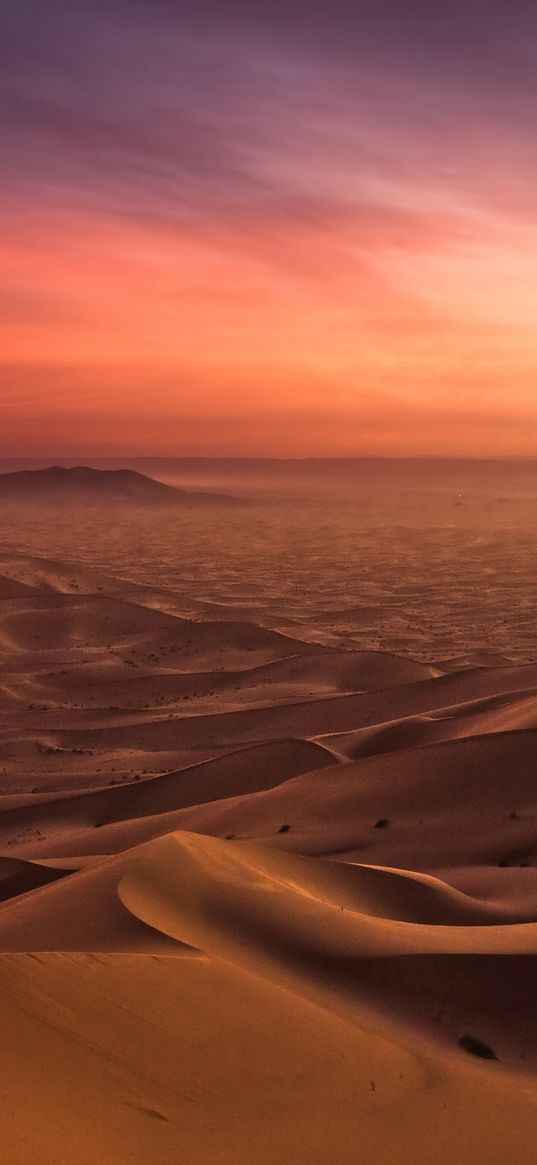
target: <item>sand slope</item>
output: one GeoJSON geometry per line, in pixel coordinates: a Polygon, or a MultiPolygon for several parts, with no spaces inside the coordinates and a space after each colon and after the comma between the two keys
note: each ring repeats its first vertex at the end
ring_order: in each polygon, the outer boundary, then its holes
{"type": "Polygon", "coordinates": [[[281,1158],[298,1165],[424,1163],[527,1165],[537,1140],[537,1019],[533,1002],[537,955],[537,666],[492,658],[428,663],[327,640],[322,627],[374,617],[375,606],[324,610],[316,625],[279,627],[241,618],[184,617],[170,591],[103,576],[93,569],[7,555],[0,565],[0,986],[2,1092],[0,1103],[6,1159],[19,1165],[56,1161],[121,1165],[184,1161],[191,1165],[271,1165],[281,1158]],[[484,1060],[459,1044],[461,1037],[483,1040],[497,1058],[484,1060]]]}

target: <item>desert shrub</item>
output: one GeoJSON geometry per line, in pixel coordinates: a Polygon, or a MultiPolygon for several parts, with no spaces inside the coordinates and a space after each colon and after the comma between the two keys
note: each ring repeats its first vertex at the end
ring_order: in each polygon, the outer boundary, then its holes
{"type": "Polygon", "coordinates": [[[477,1037],[470,1033],[464,1033],[459,1040],[459,1046],[471,1054],[484,1059],[493,1060],[499,1059],[492,1048],[477,1037]]]}

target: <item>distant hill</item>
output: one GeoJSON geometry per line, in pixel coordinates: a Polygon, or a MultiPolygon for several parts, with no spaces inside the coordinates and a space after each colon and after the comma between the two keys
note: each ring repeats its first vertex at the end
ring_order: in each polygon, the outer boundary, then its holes
{"type": "Polygon", "coordinates": [[[83,466],[68,468],[52,466],[47,468],[0,474],[0,501],[63,502],[100,501],[126,503],[151,506],[156,505],[191,507],[208,506],[228,506],[240,504],[239,499],[224,494],[177,489],[131,469],[101,470],[83,466]]]}

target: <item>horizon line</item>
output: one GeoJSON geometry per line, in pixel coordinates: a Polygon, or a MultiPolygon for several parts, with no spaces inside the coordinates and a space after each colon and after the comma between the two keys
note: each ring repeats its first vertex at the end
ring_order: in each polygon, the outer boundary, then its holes
{"type": "Polygon", "coordinates": [[[88,453],[40,454],[27,454],[23,453],[0,455],[0,463],[9,462],[47,462],[50,466],[76,461],[77,465],[83,464],[85,459],[92,461],[130,461],[203,462],[211,463],[220,462],[232,462],[298,464],[320,463],[341,464],[372,462],[412,463],[419,462],[450,463],[456,462],[471,463],[537,463],[537,454],[509,454],[485,456],[419,454],[404,456],[385,455],[381,454],[348,456],[313,455],[302,457],[283,457],[275,455],[236,455],[232,454],[214,455],[180,455],[156,453],[118,453],[96,454],[88,453]]]}

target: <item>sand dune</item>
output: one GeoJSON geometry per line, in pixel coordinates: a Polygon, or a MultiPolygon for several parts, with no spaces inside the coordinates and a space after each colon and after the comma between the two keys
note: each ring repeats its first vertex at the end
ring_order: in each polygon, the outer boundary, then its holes
{"type": "Polygon", "coordinates": [[[0,599],[4,600],[24,597],[32,594],[32,588],[17,580],[0,574],[0,599]]]}
{"type": "Polygon", "coordinates": [[[63,876],[63,870],[51,866],[41,865],[37,863],[2,857],[0,861],[0,901],[15,897],[53,881],[63,876]]]}
{"type": "Polygon", "coordinates": [[[488,651],[419,660],[407,653],[367,650],[353,639],[354,629],[378,615],[377,604],[319,602],[317,616],[292,623],[248,615],[195,597],[189,607],[172,587],[104,575],[95,566],[6,554],[0,579],[0,967],[3,1087],[0,1107],[7,1158],[18,1165],[55,1161],[132,1165],[180,1160],[192,1165],[270,1165],[281,1158],[298,1165],[411,1164],[528,1165],[537,1135],[537,1021],[532,997],[537,958],[537,664],[516,662],[488,651]]]}
{"type": "Polygon", "coordinates": [[[32,797],[14,798],[0,800],[0,848],[35,844],[35,838],[53,840],[53,852],[66,836],[90,828],[92,832],[118,821],[153,817],[203,802],[212,802],[238,795],[243,796],[247,789],[253,793],[294,777],[313,768],[331,764],[331,755],[313,742],[288,740],[249,748],[151,779],[124,783],[119,787],[75,793],[58,798],[53,795],[32,797]]]}
{"type": "Polygon", "coordinates": [[[381,1165],[392,1165],[395,1135],[398,1163],[424,1161],[424,1127],[434,1139],[435,1159],[448,1163],[453,1157],[496,1164],[513,1158],[514,1129],[519,1160],[532,1143],[536,1110],[525,1079],[501,1066],[439,1052],[417,1035],[406,1043],[394,1037],[394,1026],[366,1005],[357,1011],[347,1003],[338,1014],[326,1005],[327,991],[309,999],[297,986],[277,986],[222,960],[110,954],[98,955],[3,955],[0,966],[4,1018],[6,1082],[0,1100],[5,1141],[11,1156],[32,1163],[64,1157],[82,1164],[133,1165],[178,1159],[229,1165],[253,1159],[271,1165],[279,1157],[321,1165],[335,1157],[343,1165],[355,1165],[357,1149],[381,1165]],[[20,1104],[25,1094],[33,1096],[32,1106],[20,1104]]]}
{"type": "Polygon", "coordinates": [[[507,917],[436,882],[395,871],[333,865],[187,834],[174,834],[0,908],[0,946],[11,951],[0,958],[5,1031],[19,1038],[5,1041],[4,1062],[10,1082],[3,1098],[8,1141],[25,1160],[38,1161],[31,1144],[51,1100],[63,1093],[62,1120],[47,1125],[39,1151],[76,1153],[83,1162],[96,1150],[103,1161],[164,1160],[174,1150],[193,1160],[247,1161],[253,1142],[260,1160],[268,1163],[285,1147],[297,1160],[323,1162],[331,1151],[344,1163],[356,1160],[356,1139],[378,1162],[392,1162],[395,1134],[399,1161],[420,1160],[424,1122],[432,1122],[437,1159],[448,1162],[455,1149],[469,1160],[500,1161],[510,1150],[513,1119],[522,1145],[530,1145],[537,1112],[531,1089],[535,1035],[501,985],[505,958],[520,950],[531,964],[537,942],[537,924],[507,917]],[[475,979],[476,960],[486,960],[494,978],[484,999],[452,987],[446,1011],[446,986],[435,961],[448,954],[475,979]],[[38,1098],[20,1133],[14,1118],[21,1111],[13,1081],[28,1088],[28,1064],[13,1051],[22,1045],[42,1070],[29,1076],[38,1098]],[[498,1064],[473,1059],[457,1046],[457,1034],[477,1028],[481,1038],[494,1038],[498,1064]],[[408,974],[393,998],[401,954],[411,959],[421,985],[417,1000],[408,989],[408,974]],[[490,1004],[496,998],[509,1005],[503,1015],[503,1038],[490,1004]],[[472,1097],[472,1121],[467,1120],[469,1092],[472,1097]],[[78,954],[55,954],[58,945],[78,954]],[[387,1116],[397,1114],[397,1134],[387,1116]],[[84,954],[84,938],[94,953],[84,954]]]}

